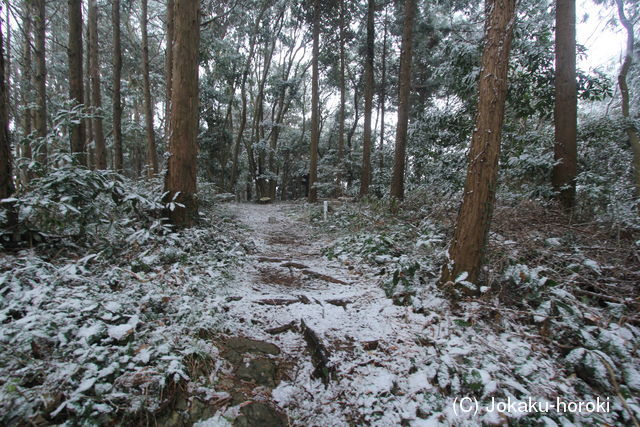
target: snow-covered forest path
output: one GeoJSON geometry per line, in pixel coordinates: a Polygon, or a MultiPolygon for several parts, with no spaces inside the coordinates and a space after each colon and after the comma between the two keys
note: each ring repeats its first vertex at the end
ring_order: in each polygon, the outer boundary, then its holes
{"type": "Polygon", "coordinates": [[[399,412],[410,408],[396,400],[396,394],[404,394],[427,380],[422,374],[412,379],[412,362],[424,358],[424,348],[416,338],[417,333],[424,330],[426,317],[412,312],[410,308],[393,305],[379,286],[374,272],[361,270],[358,265],[330,261],[321,255],[321,248],[327,242],[313,233],[310,226],[299,218],[299,210],[288,204],[263,205],[233,204],[229,207],[240,221],[248,227],[256,245],[255,251],[229,287],[224,328],[230,337],[221,345],[223,357],[235,364],[235,370],[228,380],[228,390],[233,397],[233,404],[254,409],[242,411],[253,422],[338,425],[376,420],[382,424],[395,423],[404,418],[399,412]],[[241,400],[254,403],[243,406],[241,400]]]}

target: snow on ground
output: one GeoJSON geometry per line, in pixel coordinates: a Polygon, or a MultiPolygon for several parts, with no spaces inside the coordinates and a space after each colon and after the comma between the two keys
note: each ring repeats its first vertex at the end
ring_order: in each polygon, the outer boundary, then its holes
{"type": "Polygon", "coordinates": [[[241,221],[252,228],[257,250],[250,258],[237,284],[229,287],[230,295],[243,297],[231,305],[225,324],[230,331],[275,343],[291,358],[301,363],[294,377],[281,383],[272,394],[297,424],[346,424],[350,422],[374,422],[382,424],[395,424],[416,414],[410,407],[389,407],[385,403],[401,383],[412,381],[414,389],[418,388],[419,375],[408,375],[413,360],[423,358],[424,350],[416,341],[416,335],[424,329],[426,319],[423,315],[415,314],[410,307],[395,306],[385,294],[373,273],[351,269],[336,261],[328,261],[319,251],[329,242],[312,238],[309,226],[294,218],[296,212],[283,205],[267,205],[261,206],[235,205],[233,209],[241,221]],[[335,378],[327,387],[319,380],[311,378],[313,367],[303,335],[295,330],[273,336],[264,331],[292,322],[303,322],[322,337],[331,351],[335,378]],[[288,262],[303,264],[306,270],[328,276],[346,283],[335,283],[280,265],[288,262]],[[301,296],[301,301],[287,305],[260,305],[259,301],[284,299],[301,296]],[[278,284],[264,283],[264,279],[282,276],[292,279],[278,284]]]}
{"type": "MultiPolygon", "coordinates": [[[[540,413],[536,406],[508,408],[502,412],[490,410],[493,402],[517,402],[594,401],[599,397],[597,390],[587,388],[535,332],[537,328],[515,324],[476,303],[467,303],[462,310],[455,310],[429,286],[420,296],[420,304],[396,305],[385,295],[377,269],[345,256],[330,261],[320,253],[333,243],[334,236],[323,236],[310,228],[298,205],[277,204],[261,206],[233,205],[232,210],[249,229],[256,247],[235,283],[227,288],[232,297],[224,324],[227,332],[275,343],[292,362],[272,396],[294,425],[453,425],[502,424],[521,418],[544,425],[589,425],[596,423],[633,422],[627,413],[640,411],[633,399],[624,402],[609,393],[610,411],[606,413],[540,413]],[[324,382],[315,377],[310,348],[299,329],[273,335],[265,331],[292,322],[303,323],[315,332],[330,351],[330,381],[324,382]],[[458,402],[465,397],[477,405],[478,411],[462,412],[458,402]]],[[[638,330],[629,325],[624,332],[631,339],[619,343],[627,354],[632,354],[634,337],[638,336],[638,330]]],[[[594,355],[592,361],[577,365],[605,369],[594,355]]],[[[607,383],[606,371],[602,382],[607,383]]]]}
{"type": "MultiPolygon", "coordinates": [[[[117,257],[107,250],[82,255],[46,256],[46,250],[26,250],[0,258],[0,406],[3,422],[106,424],[132,420],[152,420],[159,425],[201,422],[197,425],[255,425],[401,425],[499,425],[518,422],[534,425],[632,425],[640,416],[639,329],[622,315],[627,300],[601,308],[575,297],[571,285],[547,280],[543,267],[516,266],[505,271],[520,306],[507,306],[494,297],[466,300],[453,307],[433,283],[444,241],[440,228],[426,220],[404,232],[372,230],[353,233],[338,214],[326,227],[312,227],[309,212],[319,206],[283,203],[271,205],[227,204],[196,228],[158,236],[130,246],[117,257]],[[557,402],[594,402],[606,399],[607,411],[578,414],[553,410],[541,413],[539,405],[557,402]],[[494,403],[513,404],[505,411],[490,411],[494,403]]],[[[582,263],[596,274],[605,264],[582,263]]]]}

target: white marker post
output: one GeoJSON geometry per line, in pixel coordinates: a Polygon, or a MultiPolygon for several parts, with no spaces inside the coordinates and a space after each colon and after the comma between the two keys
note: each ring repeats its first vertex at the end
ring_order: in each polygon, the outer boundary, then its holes
{"type": "Polygon", "coordinates": [[[327,221],[328,211],[328,201],[324,201],[323,204],[323,215],[325,223],[327,221]]]}

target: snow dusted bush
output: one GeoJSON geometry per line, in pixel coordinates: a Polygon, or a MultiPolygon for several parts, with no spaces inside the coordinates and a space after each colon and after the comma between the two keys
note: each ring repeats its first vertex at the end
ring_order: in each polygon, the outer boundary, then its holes
{"type": "Polygon", "coordinates": [[[193,386],[205,394],[209,380],[192,371],[190,361],[203,355],[211,359],[218,351],[206,337],[219,326],[222,291],[229,280],[229,268],[241,262],[246,248],[237,240],[235,224],[214,210],[207,210],[201,226],[175,233],[161,220],[162,194],[158,183],[137,184],[115,174],[72,167],[62,167],[33,182],[32,189],[19,195],[17,203],[24,227],[44,234],[45,243],[2,255],[0,261],[0,424],[9,425],[20,422],[59,423],[72,418],[84,424],[107,424],[154,417],[170,403],[176,387],[193,386]]]}
{"type": "Polygon", "coordinates": [[[118,174],[108,171],[96,171],[78,167],[70,162],[66,162],[61,166],[53,169],[44,176],[32,180],[28,188],[16,194],[15,203],[19,213],[19,221],[22,231],[32,230],[55,239],[71,239],[78,243],[89,244],[112,244],[116,240],[129,240],[143,229],[163,233],[168,231],[167,226],[161,226],[159,222],[161,210],[165,206],[161,203],[162,195],[158,186],[145,186],[133,182],[118,174]]]}
{"type": "MultiPolygon", "coordinates": [[[[488,408],[493,401],[525,401],[530,397],[536,401],[554,403],[558,396],[567,401],[592,401],[609,399],[611,412],[588,414],[511,412],[504,414],[510,423],[591,425],[601,423],[629,425],[640,416],[640,407],[632,400],[639,392],[640,360],[636,347],[640,337],[631,290],[620,286],[615,298],[581,293],[580,280],[601,280],[611,268],[584,249],[584,239],[593,239],[599,228],[577,229],[563,237],[547,237],[563,229],[540,230],[527,218],[514,218],[509,209],[499,215],[496,228],[505,234],[510,230],[509,239],[495,232],[490,234],[490,250],[498,252],[489,256],[487,278],[493,284],[483,287],[482,297],[461,299],[454,307],[436,284],[447,243],[444,231],[429,214],[429,209],[401,211],[396,216],[360,205],[342,207],[333,213],[332,222],[339,222],[342,229],[357,230],[354,234],[343,235],[320,221],[315,225],[338,236],[325,250],[325,255],[377,272],[381,284],[396,304],[406,305],[425,316],[423,334],[415,338],[424,345],[424,356],[416,358],[407,378],[397,385],[402,392],[394,398],[396,407],[418,407],[417,414],[426,421],[472,426],[480,422],[495,424],[506,422],[502,414],[481,409],[479,415],[454,413],[455,399],[471,395],[482,408],[488,408]],[[523,227],[522,220],[528,225],[515,242],[512,228],[523,227]]],[[[606,280],[626,280],[627,275],[606,280]]],[[[373,403],[381,411],[385,403],[373,403]]],[[[549,224],[548,218],[538,218],[541,222],[549,224]]]]}

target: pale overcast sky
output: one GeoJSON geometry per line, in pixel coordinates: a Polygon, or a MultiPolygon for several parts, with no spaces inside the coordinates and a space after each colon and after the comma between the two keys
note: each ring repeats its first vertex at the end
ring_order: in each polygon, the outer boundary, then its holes
{"type": "Polygon", "coordinates": [[[577,42],[583,45],[588,49],[587,53],[588,57],[579,61],[578,66],[586,71],[591,68],[602,67],[604,72],[613,65],[612,71],[617,70],[620,63],[620,59],[626,43],[626,38],[620,27],[612,28],[607,24],[611,17],[615,16],[617,19],[617,10],[613,7],[604,7],[594,4],[592,0],[577,0],[577,42]],[[583,23],[584,14],[588,14],[588,19],[583,23]]]}

